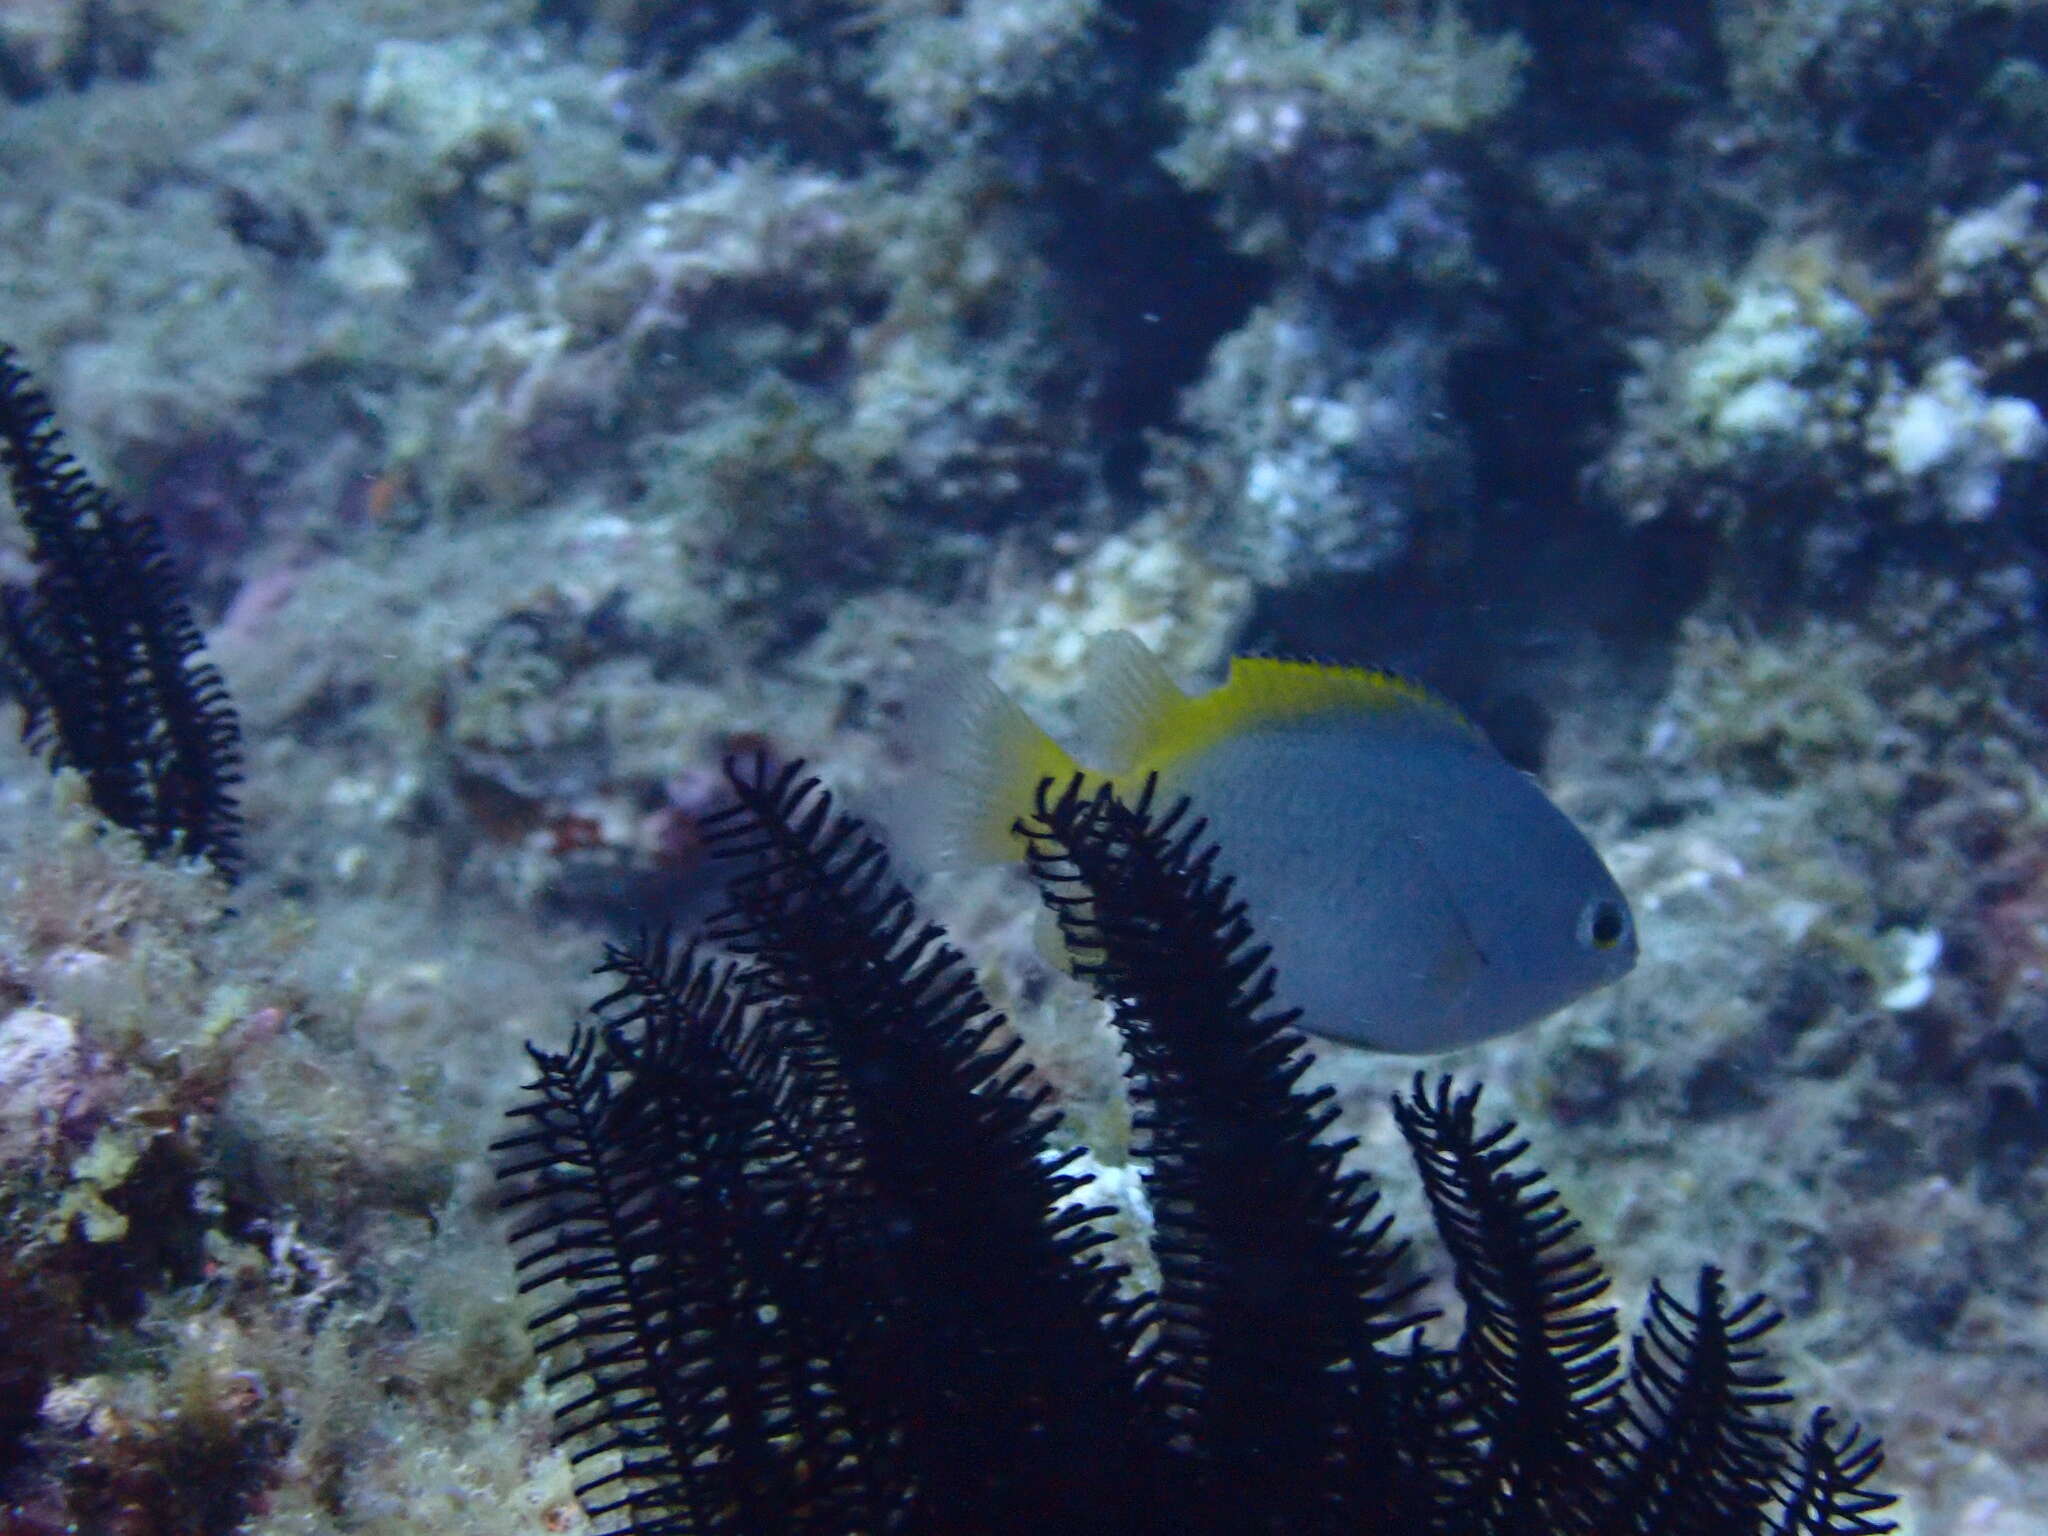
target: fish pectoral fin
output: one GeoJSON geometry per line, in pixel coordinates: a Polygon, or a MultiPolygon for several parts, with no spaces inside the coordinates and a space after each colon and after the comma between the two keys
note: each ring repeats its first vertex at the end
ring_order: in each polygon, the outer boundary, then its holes
{"type": "Polygon", "coordinates": [[[1425,983],[1431,995],[1442,1000],[1446,1012],[1460,1012],[1487,963],[1462,915],[1453,906],[1446,942],[1440,946],[1425,977],[1425,983]]]}
{"type": "Polygon", "coordinates": [[[1366,855],[1383,895],[1375,936],[1390,956],[1398,956],[1410,980],[1414,1006],[1440,1015],[1460,1011],[1485,968],[1487,959],[1452,889],[1419,839],[1409,834],[1389,834],[1375,842],[1366,855]]]}

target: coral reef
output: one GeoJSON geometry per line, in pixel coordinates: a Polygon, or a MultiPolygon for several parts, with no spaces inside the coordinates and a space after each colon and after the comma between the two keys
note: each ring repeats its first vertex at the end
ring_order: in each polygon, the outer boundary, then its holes
{"type": "MultiPolygon", "coordinates": [[[[479,1295],[465,1273],[479,1244],[497,1245],[451,1181],[471,1138],[423,1102],[509,1092],[501,1073],[465,1085],[446,1069],[420,1076],[421,1050],[448,1026],[440,972],[400,974],[364,986],[356,946],[310,935],[301,912],[250,902],[224,922],[222,885],[201,867],[152,861],[130,836],[107,832],[76,774],[63,775],[56,807],[7,803],[8,876],[0,896],[0,977],[8,1008],[0,1027],[0,1404],[0,1469],[11,1527],[26,1532],[85,1528],[138,1536],[195,1536],[266,1519],[279,1531],[305,1529],[340,1497],[357,1509],[428,1510],[452,1467],[489,1464],[526,1483],[516,1452],[522,1422],[544,1424],[521,1399],[525,1357],[508,1291],[479,1295]],[[378,1410],[363,1397],[363,1362],[377,1356],[407,1407],[378,1410]],[[415,1468],[395,1428],[422,1425],[422,1412],[444,1425],[415,1468]]],[[[9,782],[35,785],[31,763],[17,757],[9,782]]],[[[537,1511],[551,1473],[533,1478],[537,1511]]]]}
{"type": "Polygon", "coordinates": [[[1493,273],[1472,203],[1477,141],[1513,104],[1525,50],[1513,33],[1481,37],[1448,8],[1428,24],[1350,21],[1336,8],[1257,7],[1253,26],[1219,26],[1171,92],[1186,129],[1166,161],[1185,186],[1216,197],[1216,215],[1237,248],[1273,264],[1279,276],[1272,298],[1219,344],[1182,410],[1201,450],[1162,453],[1153,490],[1261,585],[1286,587],[1329,572],[1365,572],[1399,565],[1422,527],[1441,540],[1470,513],[1471,451],[1446,410],[1452,362],[1487,329],[1493,273]]]}
{"type": "MultiPolygon", "coordinates": [[[[720,898],[700,845],[733,746],[822,761],[854,805],[919,804],[922,768],[892,736],[935,644],[965,652],[1057,714],[1086,630],[1133,626],[1192,678],[1234,650],[1312,652],[1409,669],[1453,695],[1594,834],[1647,916],[1640,977],[1568,1018],[1460,1061],[1530,1129],[1630,1295],[1710,1251],[1779,1300],[1799,1376],[1872,1407],[1920,1528],[2028,1536],[2047,1500],[2043,1141],[2042,418],[2048,29],[2039,5],[1974,0],[1220,5],[444,0],[0,3],[0,318],[111,493],[156,519],[242,718],[255,852],[222,932],[218,898],[87,834],[80,788],[7,747],[0,829],[10,907],[0,1197],[39,1233],[62,1205],[70,1236],[8,1247],[0,1357],[0,1507],[25,1531],[128,1518],[154,1457],[211,1456],[249,1528],[310,1536],[580,1522],[526,1367],[502,1246],[481,1215],[480,1121],[512,1091],[510,1049],[580,1011],[574,958],[642,922],[689,922],[720,898]],[[183,1444],[163,1417],[188,1389],[243,1404],[260,1378],[251,1436],[183,1444]]],[[[1133,1185],[1113,1030],[1039,961],[1014,888],[953,880],[919,892],[970,945],[1113,1182],[1133,1185]]],[[[1411,1069],[1334,1053],[1313,1069],[1372,1158],[1402,1155],[1384,1106],[1411,1069]]],[[[25,536],[5,529],[0,575],[31,578],[25,536]]]]}
{"type": "Polygon", "coordinates": [[[1340,286],[1469,284],[1475,275],[1460,190],[1446,167],[1448,144],[1487,131],[1513,105],[1528,50],[1514,33],[1479,36],[1455,9],[1441,8],[1429,23],[1357,20],[1341,6],[1251,6],[1252,26],[1222,25],[1210,32],[1200,57],[1174,82],[1173,99],[1187,126],[1168,163],[1185,184],[1219,195],[1220,212],[1238,246],[1262,257],[1285,255],[1340,286]]]}
{"type": "Polygon", "coordinates": [[[1366,573],[1395,566],[1410,553],[1419,527],[1429,527],[1434,538],[1452,539],[1471,502],[1472,476],[1468,454],[1457,436],[1434,425],[1445,418],[1446,356],[1441,337],[1426,326],[1348,346],[1327,302],[1294,294],[1261,311],[1218,346],[1207,375],[1186,397],[1187,422],[1208,436],[1229,440],[1240,459],[1221,480],[1215,454],[1162,453],[1153,487],[1189,527],[1195,543],[1263,587],[1285,587],[1332,574],[1366,573]]]}
{"type": "Polygon", "coordinates": [[[1708,521],[1745,548],[1778,548],[1791,578],[1824,592],[1872,565],[1873,546],[1899,542],[1886,529],[1955,524],[1949,546],[1998,552],[2003,542],[1973,529],[2027,506],[2048,441],[2040,407],[2024,393],[2001,392],[2000,381],[2026,389],[2041,364],[2041,336],[2033,274],[2041,270],[2037,187],[2027,182],[1991,205],[1951,219],[1909,278],[1885,282],[1814,243],[1761,257],[1710,334],[1647,367],[1624,396],[1624,431],[1599,466],[1599,487],[1639,520],[1679,514],[1708,521]]]}
{"type": "Polygon", "coordinates": [[[178,6],[153,0],[115,0],[102,4],[76,0],[15,0],[0,10],[0,96],[27,99],[60,85],[79,89],[104,76],[133,79],[148,74],[155,46],[165,32],[179,25],[178,6]]]}

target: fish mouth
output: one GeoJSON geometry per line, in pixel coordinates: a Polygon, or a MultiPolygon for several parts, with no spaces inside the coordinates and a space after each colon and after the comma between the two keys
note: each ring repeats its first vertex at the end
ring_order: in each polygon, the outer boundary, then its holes
{"type": "Polygon", "coordinates": [[[1640,947],[1632,917],[1629,934],[1624,945],[1619,946],[1613,962],[1611,979],[1626,975],[1635,968],[1640,955],[1640,947]]]}

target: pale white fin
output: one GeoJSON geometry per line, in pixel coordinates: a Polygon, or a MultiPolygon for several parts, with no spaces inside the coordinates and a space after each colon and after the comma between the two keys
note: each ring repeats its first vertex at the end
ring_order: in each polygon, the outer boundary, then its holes
{"type": "Polygon", "coordinates": [[[979,668],[957,657],[929,667],[915,691],[910,723],[913,748],[927,772],[930,792],[917,841],[926,860],[936,867],[1013,861],[1022,857],[1023,846],[1011,831],[1014,821],[1030,812],[1038,784],[1047,777],[1061,783],[1078,769],[1072,757],[979,668]]]}
{"type": "Polygon", "coordinates": [[[1102,772],[1113,775],[1125,772],[1146,755],[1148,746],[1159,738],[1165,721],[1189,699],[1173,681],[1160,659],[1143,641],[1127,630],[1114,630],[1092,637],[1083,656],[1087,682],[1076,707],[1086,749],[1102,772]]]}

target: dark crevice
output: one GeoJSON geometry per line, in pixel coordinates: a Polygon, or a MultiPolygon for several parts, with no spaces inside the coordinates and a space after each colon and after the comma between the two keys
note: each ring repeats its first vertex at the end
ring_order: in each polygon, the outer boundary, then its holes
{"type": "Polygon", "coordinates": [[[1519,528],[1545,527],[1540,539],[1517,533],[1506,519],[1477,541],[1469,560],[1435,569],[1416,559],[1372,575],[1333,577],[1262,594],[1242,639],[1246,649],[1385,666],[1430,685],[1470,713],[1509,760],[1532,773],[1543,769],[1560,673],[1593,635],[1608,658],[1631,673],[1647,662],[1655,671],[1680,618],[1700,600],[1711,576],[1714,535],[1702,526],[1676,523],[1642,531],[1627,531],[1605,517],[1582,513],[1561,518],[1524,512],[1519,528]]]}
{"type": "Polygon", "coordinates": [[[1580,481],[1599,432],[1611,421],[1625,359],[1599,329],[1588,328],[1566,335],[1531,295],[1532,304],[1510,315],[1507,333],[1497,341],[1459,353],[1453,362],[1447,387],[1451,412],[1471,433],[1476,500],[1483,522],[1496,515],[1510,517],[1516,528],[1571,526],[1585,517],[1580,481]]]}
{"type": "Polygon", "coordinates": [[[1182,191],[1161,178],[1138,199],[1077,182],[1060,201],[1056,236],[1067,293],[1099,353],[1092,413],[1109,486],[1118,496],[1136,493],[1144,464],[1147,433],[1173,422],[1181,392],[1199,378],[1216,343],[1240,326],[1271,283],[1265,267],[1231,254],[1211,217],[1208,200],[1182,191]]]}
{"type": "Polygon", "coordinates": [[[1584,477],[1614,424],[1620,387],[1633,368],[1622,341],[1644,328],[1645,316],[1620,312],[1631,292],[1607,254],[1658,201],[1642,170],[1681,121],[1722,90],[1725,66],[1704,11],[1658,2],[1604,7],[1598,17],[1532,0],[1500,0],[1473,13],[1476,25],[1519,32],[1532,47],[1522,103],[1506,126],[1521,140],[1520,155],[1468,164],[1476,243],[1497,282],[1485,301],[1488,323],[1452,353],[1446,407],[1467,436],[1473,485],[1471,527],[1448,563],[1424,544],[1394,569],[1271,595],[1258,614],[1258,643],[1394,665],[1447,692],[1473,713],[1511,759],[1531,769],[1541,765],[1556,661],[1591,636],[1643,660],[1663,651],[1681,616],[1702,598],[1715,567],[1712,531],[1676,523],[1635,531],[1588,498],[1584,477]],[[1584,151],[1590,143],[1598,155],[1587,220],[1560,217],[1511,166],[1553,144],[1584,151]]]}
{"type": "Polygon", "coordinates": [[[1216,342],[1240,326],[1271,285],[1270,269],[1233,252],[1214,215],[1212,199],[1184,190],[1162,169],[1158,158],[1180,133],[1180,124],[1163,103],[1168,84],[1196,55],[1214,18],[1207,6],[1129,0],[1106,8],[1090,80],[1070,111],[1030,110],[1007,127],[1005,163],[1020,171],[1018,193],[1049,212],[1039,247],[1058,280],[1095,381],[1090,407],[1110,490],[1121,497],[1135,494],[1144,464],[1146,434],[1175,420],[1180,393],[1198,379],[1216,342]]]}
{"type": "Polygon", "coordinates": [[[1916,247],[1923,240],[1930,206],[1961,207],[1998,197],[2016,182],[2048,171],[2042,128],[2048,119],[2048,17],[1981,8],[1942,26],[1904,13],[1886,23],[1885,33],[1840,33],[1825,40],[1796,80],[1796,96],[1777,109],[1793,124],[1812,133],[1816,152],[1825,155],[1824,176],[1831,213],[1865,248],[1916,247]]]}
{"type": "MultiPolygon", "coordinates": [[[[2026,59],[2039,64],[2048,52],[2048,25],[2038,19],[1986,10],[1960,16],[1938,44],[1917,55],[1907,47],[1895,50],[1896,63],[1881,71],[1875,68],[1859,72],[1855,97],[1839,101],[1855,148],[1879,163],[1922,155],[1960,128],[1983,127],[1987,111],[1996,109],[1984,90],[1994,71],[2007,62],[2026,59]]],[[[1840,81],[1814,80],[1809,83],[1830,95],[1843,89],[1840,81]]]]}
{"type": "Polygon", "coordinates": [[[99,0],[84,0],[68,36],[51,44],[56,57],[39,60],[33,31],[26,44],[16,45],[0,37],[0,97],[18,103],[35,99],[58,87],[80,93],[102,80],[140,81],[151,76],[156,51],[168,29],[150,7],[114,6],[99,0]]]}
{"type": "Polygon", "coordinates": [[[1725,60],[1714,33],[1712,8],[1685,0],[1614,0],[1599,6],[1558,5],[1554,0],[1480,0],[1466,9],[1475,25],[1486,30],[1513,30],[1529,44],[1532,53],[1519,114],[1524,129],[1541,141],[1582,145],[1622,137],[1650,147],[1662,142],[1681,121],[1724,90],[1725,60]]]}

